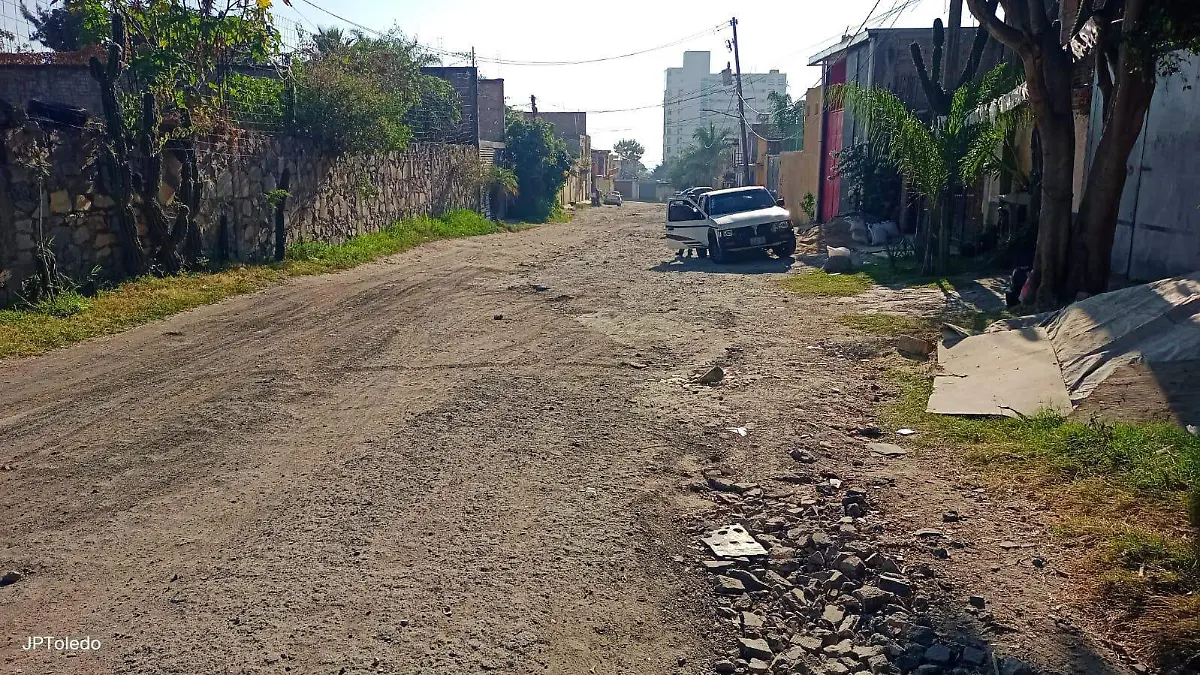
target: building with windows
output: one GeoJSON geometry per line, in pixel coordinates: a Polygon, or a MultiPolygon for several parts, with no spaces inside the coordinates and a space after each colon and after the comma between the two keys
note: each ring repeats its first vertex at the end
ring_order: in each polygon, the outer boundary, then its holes
{"type": "MultiPolygon", "coordinates": [[[[738,102],[732,68],[727,64],[725,69],[716,73],[711,72],[711,53],[706,51],[686,51],[683,60],[683,67],[667,69],[665,74],[663,155],[665,162],[675,158],[694,143],[693,132],[700,128],[707,128],[710,123],[717,129],[729,129],[736,139],[738,135],[738,102]]],[[[767,95],[773,91],[785,94],[787,87],[786,75],[775,69],[766,74],[742,73],[747,123],[754,124],[767,114],[767,95]]]]}

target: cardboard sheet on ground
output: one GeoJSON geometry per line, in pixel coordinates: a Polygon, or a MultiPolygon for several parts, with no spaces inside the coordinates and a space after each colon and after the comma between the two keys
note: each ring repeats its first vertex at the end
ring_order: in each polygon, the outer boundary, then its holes
{"type": "Polygon", "coordinates": [[[934,388],[927,407],[928,412],[942,414],[1017,416],[1034,414],[1043,409],[1055,410],[1065,415],[1072,411],[1071,400],[1046,330],[1039,326],[1015,330],[980,334],[963,339],[948,347],[944,342],[938,347],[938,361],[941,373],[934,380],[934,388]]]}

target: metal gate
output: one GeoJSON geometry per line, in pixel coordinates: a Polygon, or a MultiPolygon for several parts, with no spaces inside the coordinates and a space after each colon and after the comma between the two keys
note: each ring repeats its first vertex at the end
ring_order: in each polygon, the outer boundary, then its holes
{"type": "MultiPolygon", "coordinates": [[[[1111,264],[1112,272],[1133,280],[1148,281],[1200,271],[1200,163],[1195,160],[1200,154],[1200,90],[1185,87],[1200,78],[1200,58],[1185,55],[1181,70],[1170,77],[1159,80],[1141,136],[1130,154],[1127,167],[1128,175],[1121,202],[1111,264]]],[[[1088,152],[1089,164],[1099,140],[1102,119],[1101,96],[1093,96],[1088,152]]]]}

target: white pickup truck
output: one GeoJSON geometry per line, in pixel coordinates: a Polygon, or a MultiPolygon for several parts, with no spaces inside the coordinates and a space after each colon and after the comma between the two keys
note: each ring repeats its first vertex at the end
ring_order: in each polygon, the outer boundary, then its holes
{"type": "Polygon", "coordinates": [[[759,186],[753,186],[707,192],[698,196],[695,201],[686,197],[673,198],[668,203],[666,229],[667,244],[681,257],[687,249],[696,249],[699,256],[710,255],[715,263],[724,263],[731,253],[756,249],[770,250],[780,257],[792,256],[796,249],[796,238],[789,212],[783,208],[783,200],[776,201],[768,190],[759,186]]]}

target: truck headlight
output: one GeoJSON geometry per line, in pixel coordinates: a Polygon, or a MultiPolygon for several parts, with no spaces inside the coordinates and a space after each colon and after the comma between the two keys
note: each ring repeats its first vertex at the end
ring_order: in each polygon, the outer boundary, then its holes
{"type": "Polygon", "coordinates": [[[783,231],[791,229],[791,225],[790,221],[782,221],[774,224],[774,229],[778,231],[783,231]]]}

